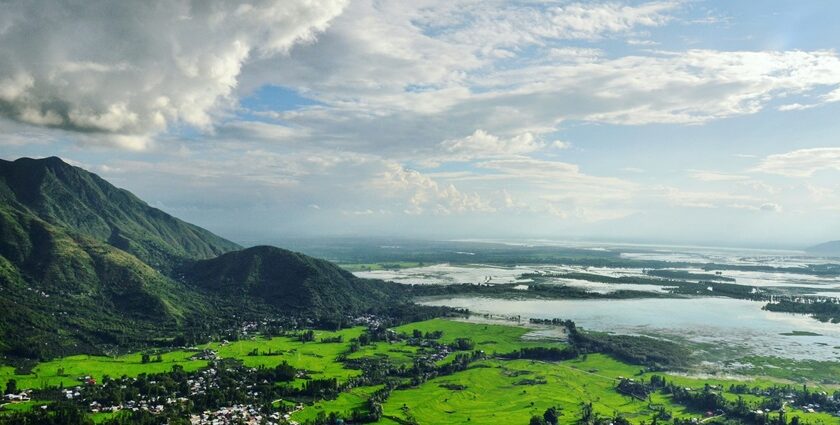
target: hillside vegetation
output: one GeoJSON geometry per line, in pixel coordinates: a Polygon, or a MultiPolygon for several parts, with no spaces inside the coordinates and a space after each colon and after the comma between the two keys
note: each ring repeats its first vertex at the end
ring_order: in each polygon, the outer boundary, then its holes
{"type": "Polygon", "coordinates": [[[12,162],[0,160],[0,196],[4,204],[27,210],[48,223],[69,229],[132,254],[148,265],[166,271],[179,261],[211,258],[225,252],[240,249],[238,245],[197,226],[187,223],[150,206],[129,192],[115,187],[95,174],[65,163],[58,158],[52,157],[40,160],[24,158],[12,162]]]}
{"type": "Polygon", "coordinates": [[[244,320],[256,320],[269,316],[305,314],[311,318],[354,313],[402,300],[397,285],[360,279],[328,262],[274,247],[257,247],[239,251],[236,244],[151,207],[127,191],[119,189],[93,174],[55,158],[0,161],[0,326],[0,353],[13,358],[47,358],[78,353],[101,353],[163,343],[180,336],[218,332],[244,320]]]}
{"type": "Polygon", "coordinates": [[[193,262],[184,267],[182,271],[185,281],[200,288],[230,297],[249,297],[286,311],[317,313],[337,309],[345,313],[358,313],[386,301],[401,298],[403,293],[399,284],[359,278],[327,261],[271,246],[258,246],[225,254],[213,259],[193,262]]]}

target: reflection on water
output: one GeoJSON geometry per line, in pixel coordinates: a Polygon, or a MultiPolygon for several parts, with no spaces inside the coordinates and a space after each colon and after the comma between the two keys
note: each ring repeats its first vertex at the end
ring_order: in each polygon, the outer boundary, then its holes
{"type": "Polygon", "coordinates": [[[421,304],[466,308],[474,312],[502,315],[520,315],[524,317],[570,319],[586,329],[619,333],[653,334],[683,338],[696,342],[718,344],[746,350],[743,354],[771,355],[799,359],[834,360],[840,358],[840,325],[820,322],[806,316],[762,311],[763,303],[725,298],[596,300],[507,300],[476,297],[422,299],[421,304]],[[792,336],[780,335],[793,331],[806,331],[821,334],[818,336],[792,336]]]}

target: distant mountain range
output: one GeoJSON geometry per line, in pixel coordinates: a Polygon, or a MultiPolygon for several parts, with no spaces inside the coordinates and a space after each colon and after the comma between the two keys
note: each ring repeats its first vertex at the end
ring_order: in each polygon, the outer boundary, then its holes
{"type": "Polygon", "coordinates": [[[382,305],[404,301],[398,284],[361,279],[326,261],[274,247],[265,246],[243,249],[233,242],[153,208],[129,192],[115,187],[96,175],[55,158],[0,161],[0,354],[22,358],[42,358],[75,353],[97,353],[110,348],[139,346],[226,321],[249,314],[255,317],[280,314],[313,317],[356,313],[382,305]]]}
{"type": "Polygon", "coordinates": [[[813,255],[827,256],[836,257],[840,257],[840,240],[836,241],[833,241],[822,243],[806,249],[806,252],[813,255]]]}

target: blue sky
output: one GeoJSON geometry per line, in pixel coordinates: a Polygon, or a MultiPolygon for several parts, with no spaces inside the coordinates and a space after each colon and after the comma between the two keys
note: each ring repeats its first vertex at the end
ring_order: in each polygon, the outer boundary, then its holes
{"type": "Polygon", "coordinates": [[[0,101],[0,145],[4,158],[57,155],[97,173],[167,211],[239,241],[270,241],[291,236],[358,235],[442,238],[544,238],[794,247],[840,238],[840,121],[840,64],[837,2],[742,2],[694,0],[574,2],[492,1],[256,1],[246,5],[224,1],[161,0],[157,7],[129,1],[104,13],[94,4],[13,2],[0,19],[0,101]]]}

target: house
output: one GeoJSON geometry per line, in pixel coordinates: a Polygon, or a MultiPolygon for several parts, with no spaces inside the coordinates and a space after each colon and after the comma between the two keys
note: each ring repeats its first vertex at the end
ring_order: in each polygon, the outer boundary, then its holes
{"type": "Polygon", "coordinates": [[[26,392],[22,392],[19,394],[6,394],[5,397],[8,400],[13,403],[17,402],[21,402],[30,401],[30,396],[26,392]]]}

